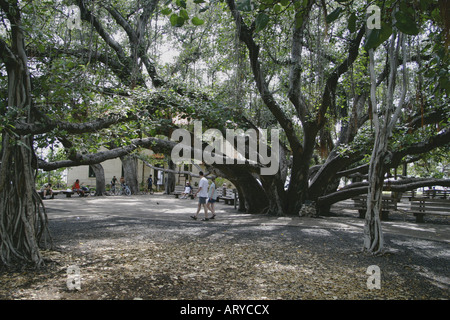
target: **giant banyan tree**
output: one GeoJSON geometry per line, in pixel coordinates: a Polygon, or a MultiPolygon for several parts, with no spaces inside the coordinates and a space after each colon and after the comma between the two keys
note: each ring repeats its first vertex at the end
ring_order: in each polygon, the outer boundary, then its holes
{"type": "MultiPolygon", "coordinates": [[[[22,4],[12,0],[0,0],[0,103],[1,125],[0,210],[0,254],[2,263],[11,264],[17,261],[42,265],[39,247],[50,242],[45,208],[36,193],[34,180],[36,171],[83,165],[95,166],[108,159],[119,158],[131,168],[140,150],[149,148],[169,156],[178,142],[170,139],[175,129],[184,128],[194,134],[193,121],[201,121],[203,129],[217,129],[225,136],[228,129],[256,130],[277,129],[279,133],[279,168],[276,174],[262,175],[260,169],[267,164],[254,162],[210,164],[208,170],[233,182],[239,194],[239,209],[248,213],[263,213],[275,215],[296,215],[307,205],[318,214],[327,214],[332,204],[359,195],[367,195],[365,250],[378,253],[382,248],[379,212],[382,191],[403,192],[425,186],[450,186],[450,181],[444,177],[407,177],[407,167],[431,152],[449,154],[450,128],[448,53],[449,35],[448,3],[440,0],[402,1],[259,0],[185,1],[162,2],[158,0],[101,2],[82,0],[22,4]],[[36,150],[56,143],[62,148],[64,157],[51,162],[38,158],[36,150]],[[391,172],[403,168],[402,179],[390,180],[391,172]]],[[[256,158],[247,135],[243,153],[247,160],[256,158]]],[[[275,138],[268,136],[268,148],[275,138]]],[[[207,141],[201,141],[200,147],[208,147],[207,141]]],[[[192,158],[198,146],[192,144],[192,158]]]]}

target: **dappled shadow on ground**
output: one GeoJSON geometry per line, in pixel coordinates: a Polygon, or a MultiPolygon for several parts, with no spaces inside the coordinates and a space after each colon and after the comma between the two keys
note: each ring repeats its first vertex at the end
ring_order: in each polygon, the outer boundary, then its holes
{"type": "MultiPolygon", "coordinates": [[[[0,273],[1,284],[0,298],[5,299],[259,299],[449,299],[448,265],[450,253],[447,242],[414,237],[395,232],[385,233],[387,252],[381,256],[369,256],[362,253],[362,221],[348,216],[335,216],[323,219],[253,216],[238,213],[232,206],[218,205],[217,219],[205,222],[191,220],[189,216],[196,211],[196,200],[183,201],[165,195],[149,198],[137,196],[133,198],[62,199],[48,204],[49,219],[56,250],[42,252],[47,260],[46,270],[38,271],[0,273]],[[378,264],[381,271],[381,290],[367,289],[367,267],[378,264]],[[67,267],[74,265],[79,268],[81,277],[81,290],[69,290],[67,284],[67,267]]],[[[398,231],[404,226],[401,221],[394,221],[390,227],[398,231]]]]}

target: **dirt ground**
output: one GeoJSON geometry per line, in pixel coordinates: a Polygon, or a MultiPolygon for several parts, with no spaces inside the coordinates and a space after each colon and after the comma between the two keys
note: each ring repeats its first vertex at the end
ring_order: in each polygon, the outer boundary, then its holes
{"type": "Polygon", "coordinates": [[[321,218],[291,217],[273,217],[262,215],[248,215],[240,213],[231,205],[217,204],[217,218],[209,221],[192,220],[189,216],[196,212],[196,200],[184,200],[165,195],[142,195],[129,197],[111,197],[65,198],[60,196],[46,202],[54,249],[42,251],[47,265],[41,270],[0,270],[0,300],[247,300],[447,300],[450,296],[449,260],[450,256],[450,225],[448,220],[427,218],[425,223],[418,224],[410,217],[402,213],[393,214],[383,226],[386,249],[384,255],[372,256],[361,253],[363,221],[345,204],[334,207],[332,216],[321,218]],[[380,269],[380,284],[378,289],[368,289],[368,268],[374,265],[380,269]]]}

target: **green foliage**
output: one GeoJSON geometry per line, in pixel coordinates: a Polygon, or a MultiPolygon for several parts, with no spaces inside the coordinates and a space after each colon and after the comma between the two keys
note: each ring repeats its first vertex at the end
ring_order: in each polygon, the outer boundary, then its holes
{"type": "Polygon", "coordinates": [[[373,48],[374,49],[376,48],[389,39],[392,33],[392,26],[384,22],[381,23],[381,28],[379,29],[373,29],[370,31],[368,36],[364,45],[365,50],[367,51],[373,48]]]}
{"type": "Polygon", "coordinates": [[[412,164],[408,170],[410,175],[418,177],[431,178],[442,179],[446,179],[450,178],[450,147],[445,147],[441,148],[438,148],[428,153],[421,154],[421,159],[412,164]]]}
{"type": "Polygon", "coordinates": [[[416,23],[413,17],[409,11],[405,10],[403,11],[399,11],[395,13],[396,23],[395,21],[395,26],[402,32],[406,34],[412,35],[416,35],[419,33],[419,29],[416,25],[416,23]]]}
{"type": "Polygon", "coordinates": [[[203,25],[205,21],[197,15],[209,9],[209,6],[203,4],[207,1],[201,0],[194,0],[193,3],[200,8],[195,15],[191,18],[190,15],[194,11],[192,5],[184,0],[178,0],[172,1],[168,0],[165,5],[160,11],[163,15],[167,16],[171,15],[169,19],[172,26],[179,28],[190,22],[195,26],[199,26],[203,25]]]}
{"type": "MultiPolygon", "coordinates": [[[[33,91],[34,101],[41,111],[52,119],[76,122],[89,121],[112,113],[139,114],[138,121],[126,122],[95,132],[72,136],[58,129],[37,138],[37,143],[42,148],[57,141],[58,137],[68,137],[74,146],[68,153],[75,151],[94,152],[113,143],[118,146],[128,145],[132,138],[169,134],[173,117],[188,121],[202,120],[205,128],[245,127],[246,123],[239,123],[242,114],[260,127],[278,127],[276,119],[264,104],[255,85],[247,50],[239,40],[231,15],[223,1],[196,0],[192,1],[174,0],[159,4],[158,10],[162,15],[154,15],[144,39],[145,48],[159,74],[165,79],[172,79],[159,89],[124,82],[112,70],[110,62],[116,52],[106,45],[104,39],[84,21],[82,30],[68,31],[66,23],[63,4],[51,1],[34,7],[24,6],[24,19],[28,34],[27,43],[36,55],[32,57],[33,91]],[[175,53],[173,62],[163,59],[167,46],[175,53]],[[78,56],[53,50],[57,48],[84,52],[78,56]],[[98,54],[104,55],[106,62],[101,63],[91,58],[98,54]],[[108,94],[101,93],[104,86],[112,91],[108,94]]],[[[316,2],[307,21],[303,20],[307,0],[236,0],[236,6],[249,28],[259,49],[259,57],[269,88],[288,119],[295,119],[294,126],[301,141],[303,131],[296,112],[288,98],[292,35],[295,29],[305,24],[305,34],[301,65],[302,71],[301,91],[311,111],[315,111],[321,104],[326,80],[346,58],[349,44],[367,20],[367,2],[347,0],[325,1],[326,9],[316,2]]],[[[413,39],[417,35],[424,39],[418,49],[424,55],[432,55],[432,59],[424,61],[421,71],[426,104],[432,106],[446,104],[450,90],[448,55],[443,34],[441,13],[434,0],[403,1],[371,1],[381,8],[381,29],[373,29],[366,36],[358,58],[349,71],[340,77],[333,107],[327,115],[327,125],[335,137],[339,134],[334,124],[348,122],[349,110],[356,96],[367,90],[368,83],[366,49],[383,47],[394,32],[402,32],[413,39]]],[[[90,8],[100,17],[106,31],[113,35],[121,49],[129,55],[133,50],[121,27],[111,17],[104,6],[88,1],[90,8]]],[[[344,155],[361,150],[370,150],[373,132],[366,126],[358,135],[353,144],[342,146],[339,152],[344,155]]],[[[140,2],[116,0],[109,2],[135,26],[139,18],[140,2]]],[[[11,127],[17,118],[13,108],[5,109],[3,98],[0,102],[2,128],[11,127]]],[[[380,48],[377,52],[377,74],[381,73],[385,64],[385,53],[380,48]]],[[[144,66],[139,64],[134,71],[146,84],[150,82],[144,66]]],[[[412,143],[420,138],[403,132],[403,143],[407,138],[412,143]]],[[[6,87],[6,77],[4,71],[0,75],[1,88],[6,87]]],[[[417,81],[418,72],[414,71],[411,82],[417,81]]],[[[286,137],[282,134],[283,141],[288,144],[286,137]]]]}

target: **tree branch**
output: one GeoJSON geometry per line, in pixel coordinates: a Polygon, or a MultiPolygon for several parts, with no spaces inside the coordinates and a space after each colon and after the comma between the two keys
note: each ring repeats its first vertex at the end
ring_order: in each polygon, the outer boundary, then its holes
{"type": "Polygon", "coordinates": [[[0,59],[7,65],[12,63],[17,64],[18,62],[17,58],[15,56],[8,45],[7,44],[1,37],[0,40],[0,59]]]}
{"type": "Polygon", "coordinates": [[[326,82],[325,89],[322,98],[322,102],[317,114],[316,120],[317,128],[321,128],[325,124],[326,120],[325,115],[328,109],[334,102],[334,98],[337,84],[339,79],[341,75],[348,71],[349,68],[354,62],[358,56],[359,48],[360,44],[365,32],[365,24],[359,31],[355,39],[351,41],[350,46],[348,53],[348,57],[337,67],[335,69],[329,77],[326,82]]]}
{"type": "MultiPolygon", "coordinates": [[[[437,186],[450,187],[450,179],[407,179],[404,181],[401,180],[385,182],[383,189],[385,191],[400,192],[404,192],[414,190],[418,188],[430,186],[437,186]]],[[[360,185],[352,188],[342,189],[333,193],[323,196],[318,198],[318,202],[319,206],[326,206],[331,205],[337,202],[345,200],[360,195],[367,194],[368,190],[368,182],[364,183],[357,183],[360,185]]]]}
{"type": "Polygon", "coordinates": [[[239,39],[246,44],[247,48],[249,51],[249,57],[252,70],[257,88],[264,102],[284,130],[293,150],[297,152],[302,152],[303,148],[295,132],[294,126],[291,120],[286,116],[268,88],[259,60],[259,47],[255,42],[253,38],[252,31],[246,24],[236,8],[234,0],[227,0],[228,6],[235,21],[236,26],[239,31],[239,39]]]}
{"type": "Polygon", "coordinates": [[[172,149],[176,144],[176,142],[151,137],[143,139],[133,139],[128,146],[115,148],[110,150],[103,151],[93,154],[79,154],[74,158],[70,160],[64,160],[52,162],[47,162],[43,160],[38,160],[38,167],[46,171],[54,170],[60,168],[96,164],[107,160],[125,156],[129,154],[138,148],[150,148],[156,153],[170,153],[172,149]]]}
{"type": "Polygon", "coordinates": [[[70,134],[77,134],[93,132],[107,128],[114,124],[136,120],[139,118],[135,113],[130,113],[128,114],[110,114],[104,118],[100,118],[92,121],[81,123],[74,123],[62,121],[54,121],[41,114],[43,122],[27,123],[20,122],[15,124],[14,132],[21,135],[33,134],[32,135],[47,133],[55,129],[63,130],[70,134]]]}
{"type": "MultiPolygon", "coordinates": [[[[302,123],[306,124],[308,113],[308,107],[304,98],[301,92],[301,76],[302,70],[301,66],[304,28],[308,19],[307,19],[313,3],[312,1],[308,1],[306,8],[306,10],[302,11],[304,9],[301,5],[297,10],[296,15],[302,14],[302,25],[295,28],[293,32],[291,54],[291,66],[289,74],[289,88],[288,95],[289,99],[296,109],[302,123]]],[[[297,24],[295,20],[293,24],[297,24]]]]}

